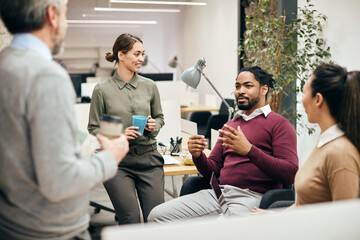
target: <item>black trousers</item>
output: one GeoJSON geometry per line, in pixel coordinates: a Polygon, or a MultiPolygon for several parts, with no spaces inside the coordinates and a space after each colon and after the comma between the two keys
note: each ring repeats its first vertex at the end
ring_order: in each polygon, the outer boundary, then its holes
{"type": "Polygon", "coordinates": [[[164,202],[164,180],[163,161],[162,157],[156,149],[136,156],[129,154],[124,158],[125,163],[130,163],[128,168],[125,164],[120,164],[116,176],[104,183],[105,187],[113,205],[117,215],[119,224],[124,224],[137,223],[141,222],[141,210],[145,223],[151,210],[156,206],[164,202]],[[137,162],[142,164],[133,164],[137,162]],[[141,167],[137,168],[136,169],[136,165],[141,167]]]}

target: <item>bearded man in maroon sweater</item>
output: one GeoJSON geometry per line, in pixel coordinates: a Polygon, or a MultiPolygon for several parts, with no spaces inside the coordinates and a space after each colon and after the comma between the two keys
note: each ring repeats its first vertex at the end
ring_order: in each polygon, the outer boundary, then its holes
{"type": "MultiPolygon", "coordinates": [[[[269,89],[273,88],[274,80],[271,75],[267,73],[258,66],[242,68],[235,82],[235,96],[239,110],[232,120],[228,121],[219,132],[219,137],[216,144],[208,158],[203,152],[207,145],[205,137],[201,135],[196,135],[189,138],[188,147],[197,168],[206,179],[214,172],[219,179],[225,201],[229,208],[224,215],[248,215],[253,207],[258,207],[263,194],[268,190],[282,188],[293,184],[295,175],[298,169],[298,163],[296,137],[296,132],[288,120],[276,113],[271,111],[270,106],[265,103],[269,89]]],[[[168,222],[212,215],[219,215],[223,212],[212,189],[207,189],[196,193],[183,196],[159,205],[152,210],[149,216],[150,221],[161,222],[168,222]]]]}

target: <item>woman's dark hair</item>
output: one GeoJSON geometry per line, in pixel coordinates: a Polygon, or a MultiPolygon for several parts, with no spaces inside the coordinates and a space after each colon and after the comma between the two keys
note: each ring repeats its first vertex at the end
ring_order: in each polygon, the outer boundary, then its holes
{"type": "Polygon", "coordinates": [[[340,127],[351,142],[355,145],[360,153],[360,133],[359,135],[360,127],[360,71],[354,71],[349,72],[344,68],[335,64],[323,64],[316,68],[313,74],[313,79],[311,83],[312,92],[312,96],[315,97],[316,93],[322,94],[329,108],[331,114],[336,120],[340,127]]]}
{"type": "Polygon", "coordinates": [[[252,66],[250,67],[245,67],[241,69],[239,73],[247,71],[252,73],[257,81],[259,82],[261,86],[266,85],[269,87],[268,91],[266,94],[266,100],[269,90],[274,88],[274,84],[275,80],[271,77],[274,75],[269,74],[259,67],[257,66],[252,66]]]}
{"type": "Polygon", "coordinates": [[[133,45],[137,42],[143,43],[141,39],[139,37],[132,35],[128,33],[123,33],[117,38],[113,46],[112,53],[108,52],[106,54],[105,59],[110,62],[112,62],[115,60],[117,64],[119,61],[118,56],[118,52],[120,51],[125,54],[132,49],[133,45]]]}

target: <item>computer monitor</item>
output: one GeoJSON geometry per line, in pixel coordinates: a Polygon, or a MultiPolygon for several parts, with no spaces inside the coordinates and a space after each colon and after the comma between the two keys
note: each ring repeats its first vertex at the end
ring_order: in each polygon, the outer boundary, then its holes
{"type": "Polygon", "coordinates": [[[82,94],[81,93],[81,83],[86,83],[86,78],[89,77],[95,77],[95,73],[79,73],[75,74],[69,74],[73,84],[77,97],[77,98],[81,98],[82,94]]]}
{"type": "Polygon", "coordinates": [[[173,79],[173,73],[138,73],[138,74],[147,78],[149,78],[153,80],[154,81],[172,81],[173,79]]]}
{"type": "MultiPolygon", "coordinates": [[[[142,76],[153,80],[154,81],[172,81],[174,77],[173,78],[173,73],[143,73],[139,72],[138,74],[142,76]]],[[[113,76],[113,75],[116,70],[115,68],[114,70],[112,70],[111,76],[113,76]]]]}

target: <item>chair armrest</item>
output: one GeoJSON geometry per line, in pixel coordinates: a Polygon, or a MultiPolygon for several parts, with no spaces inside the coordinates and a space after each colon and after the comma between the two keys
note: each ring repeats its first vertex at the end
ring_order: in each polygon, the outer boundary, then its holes
{"type": "Polygon", "coordinates": [[[262,198],[260,203],[259,208],[265,209],[269,208],[270,205],[277,201],[294,201],[295,199],[295,192],[293,188],[291,187],[292,188],[280,189],[276,189],[270,190],[264,194],[262,198]]]}
{"type": "Polygon", "coordinates": [[[194,193],[204,189],[210,189],[211,187],[208,179],[201,176],[196,176],[194,177],[190,177],[185,180],[181,188],[180,192],[180,196],[181,196],[194,193]]]}
{"type": "Polygon", "coordinates": [[[277,201],[272,204],[268,207],[268,209],[279,208],[285,208],[289,207],[294,204],[294,201],[286,201],[280,200],[282,201],[277,201]]]}

